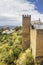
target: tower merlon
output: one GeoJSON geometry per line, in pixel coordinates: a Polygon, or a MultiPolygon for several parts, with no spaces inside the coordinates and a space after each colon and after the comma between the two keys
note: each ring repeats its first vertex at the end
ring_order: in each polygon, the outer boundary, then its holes
{"type": "Polygon", "coordinates": [[[22,15],[24,19],[25,18],[31,18],[31,15],[22,15]]]}

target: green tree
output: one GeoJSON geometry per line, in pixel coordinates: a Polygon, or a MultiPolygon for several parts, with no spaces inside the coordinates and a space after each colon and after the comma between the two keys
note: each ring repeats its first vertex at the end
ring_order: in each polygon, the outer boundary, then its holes
{"type": "Polygon", "coordinates": [[[25,53],[20,54],[20,55],[17,61],[16,65],[34,65],[34,60],[30,50],[29,49],[24,52],[25,53]]]}
{"type": "Polygon", "coordinates": [[[16,26],[15,29],[15,31],[21,30],[22,27],[20,26],[16,26]]]}

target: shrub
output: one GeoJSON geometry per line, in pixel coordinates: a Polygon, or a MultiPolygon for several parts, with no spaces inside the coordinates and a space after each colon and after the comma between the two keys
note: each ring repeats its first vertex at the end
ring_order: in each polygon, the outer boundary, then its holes
{"type": "Polygon", "coordinates": [[[32,55],[29,49],[24,52],[25,53],[20,54],[20,56],[17,61],[16,65],[34,65],[34,60],[32,55]]]}

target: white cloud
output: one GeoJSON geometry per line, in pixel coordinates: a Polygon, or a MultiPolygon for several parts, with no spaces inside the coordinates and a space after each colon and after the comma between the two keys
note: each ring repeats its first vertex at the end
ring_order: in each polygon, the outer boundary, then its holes
{"type": "Polygon", "coordinates": [[[29,14],[30,15],[31,13],[32,17],[32,20],[36,19],[41,18],[42,21],[43,19],[43,14],[41,14],[36,10],[34,9],[36,8],[35,4],[33,4],[29,2],[28,2],[25,0],[0,0],[0,16],[4,16],[12,18],[14,18],[14,21],[15,19],[17,23],[17,20],[20,24],[20,21],[23,21],[21,20],[22,16],[21,18],[22,14],[29,14]]]}

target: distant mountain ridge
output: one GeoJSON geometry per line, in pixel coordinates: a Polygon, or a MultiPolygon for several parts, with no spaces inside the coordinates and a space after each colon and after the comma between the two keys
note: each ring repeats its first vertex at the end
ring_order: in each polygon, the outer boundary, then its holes
{"type": "Polygon", "coordinates": [[[7,25],[5,26],[0,26],[0,29],[9,27],[11,29],[15,28],[17,26],[7,25]]]}

